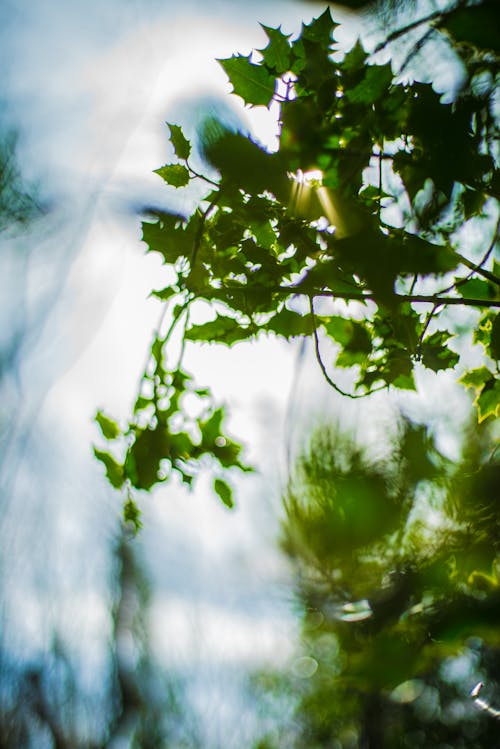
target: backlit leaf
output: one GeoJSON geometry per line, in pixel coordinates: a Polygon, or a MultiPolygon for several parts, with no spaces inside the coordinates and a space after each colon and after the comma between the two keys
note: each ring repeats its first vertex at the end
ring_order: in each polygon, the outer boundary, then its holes
{"type": "Polygon", "coordinates": [[[94,447],[94,454],[97,459],[102,462],[105,467],[106,472],[106,476],[110,484],[115,488],[120,488],[123,484],[125,480],[124,474],[123,465],[119,464],[113,456],[94,447]]]}
{"type": "Polygon", "coordinates": [[[196,235],[196,229],[193,220],[186,223],[185,218],[177,214],[161,213],[156,223],[142,222],[142,239],[148,246],[149,251],[159,252],[164,258],[167,263],[173,264],[180,256],[191,257],[194,242],[196,235]]]}
{"type": "Polygon", "coordinates": [[[232,487],[225,481],[219,478],[215,478],[213,486],[214,490],[221,500],[225,506],[230,509],[234,507],[233,492],[232,487]]]}
{"type": "Polygon", "coordinates": [[[500,413],[500,380],[493,378],[491,378],[485,385],[479,394],[475,402],[478,409],[478,419],[480,423],[492,416],[497,417],[500,413]]]}
{"type": "Polygon", "coordinates": [[[249,57],[237,55],[226,59],[220,59],[219,62],[228,76],[230,81],[233,86],[234,93],[240,96],[246,104],[268,106],[274,94],[275,88],[275,78],[268,72],[264,66],[258,65],[251,62],[249,57]]]}
{"type": "Polygon", "coordinates": [[[422,364],[436,372],[444,369],[455,367],[459,359],[459,355],[454,351],[447,347],[447,343],[451,335],[446,331],[437,331],[426,338],[421,345],[421,350],[422,364]]]}
{"type": "Polygon", "coordinates": [[[326,49],[330,48],[332,41],[332,32],[339,24],[332,19],[331,13],[328,7],[320,16],[314,19],[308,24],[303,25],[301,34],[302,38],[319,43],[326,49]]]}
{"type": "Polygon", "coordinates": [[[182,160],[187,160],[189,157],[191,149],[190,143],[184,135],[180,126],[168,123],[166,123],[170,130],[170,140],[174,148],[174,151],[177,157],[182,160]]]}
{"type": "Polygon", "coordinates": [[[268,45],[260,51],[262,55],[265,66],[276,72],[278,76],[290,70],[291,56],[291,50],[289,42],[290,35],[286,35],[281,31],[281,27],[275,29],[261,24],[261,25],[269,40],[268,45]]]}
{"type": "Polygon", "coordinates": [[[496,360],[500,360],[500,313],[497,313],[494,319],[491,330],[490,339],[489,350],[492,358],[496,360]]]}
{"type": "Polygon", "coordinates": [[[188,169],[184,165],[178,164],[173,164],[167,165],[154,170],[167,184],[177,188],[186,186],[189,182],[190,178],[188,169]]]}
{"type": "Polygon", "coordinates": [[[483,366],[466,372],[460,377],[459,381],[466,387],[471,387],[477,389],[481,389],[487,381],[488,382],[492,377],[492,373],[488,368],[483,366]]]}
{"type": "Polygon", "coordinates": [[[217,342],[231,345],[236,342],[247,339],[256,333],[256,329],[252,327],[243,327],[238,321],[232,318],[218,314],[215,320],[199,325],[195,325],[187,330],[185,336],[188,340],[204,342],[217,342]]]}
{"type": "Polygon", "coordinates": [[[287,339],[297,336],[303,336],[310,335],[313,330],[313,325],[311,315],[309,314],[302,315],[294,311],[284,308],[268,321],[264,327],[267,331],[271,331],[287,339]]]}
{"type": "Polygon", "coordinates": [[[120,430],[118,424],[114,421],[105,415],[102,411],[98,411],[95,417],[95,419],[99,426],[103,435],[106,439],[111,440],[117,438],[120,434],[120,430]]]}
{"type": "Polygon", "coordinates": [[[490,300],[495,299],[497,295],[497,288],[491,283],[485,280],[473,278],[461,284],[458,278],[457,291],[465,298],[490,300]]]}

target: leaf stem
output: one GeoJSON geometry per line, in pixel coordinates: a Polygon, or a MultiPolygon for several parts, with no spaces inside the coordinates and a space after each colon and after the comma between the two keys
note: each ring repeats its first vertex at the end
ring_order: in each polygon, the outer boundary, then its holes
{"type": "Polygon", "coordinates": [[[204,181],[213,186],[218,187],[220,186],[219,183],[213,180],[198,172],[189,164],[188,160],[185,161],[186,165],[190,175],[203,180],[204,181]]]}
{"type": "Polygon", "coordinates": [[[200,219],[199,225],[193,242],[193,247],[190,260],[190,270],[192,271],[195,264],[201,241],[206,220],[216,204],[220,196],[220,191],[213,199],[205,210],[199,213],[200,219]]]}

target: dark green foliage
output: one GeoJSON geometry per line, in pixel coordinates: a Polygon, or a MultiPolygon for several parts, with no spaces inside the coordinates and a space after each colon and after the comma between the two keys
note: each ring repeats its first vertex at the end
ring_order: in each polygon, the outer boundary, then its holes
{"type": "MultiPolygon", "coordinates": [[[[286,338],[312,337],[319,366],[331,386],[342,393],[321,357],[325,338],[334,344],[337,366],[353,368],[351,397],[361,397],[381,388],[414,388],[414,369],[417,364],[435,371],[458,369],[466,386],[475,388],[479,420],[492,419],[498,414],[500,390],[497,377],[500,337],[496,308],[500,307],[498,263],[494,260],[499,228],[497,126],[494,98],[498,79],[498,59],[488,31],[479,31],[486,17],[493,24],[493,5],[485,3],[432,15],[433,31],[462,58],[465,73],[463,85],[453,101],[445,100],[430,84],[397,80],[389,63],[375,64],[359,41],[346,54],[340,54],[334,40],[336,25],[328,9],[303,27],[296,39],[274,28],[263,27],[269,43],[256,54],[220,60],[236,94],[251,106],[279,105],[279,149],[271,153],[253,139],[228,129],[211,116],[200,129],[200,150],[217,177],[202,175],[189,164],[191,145],[179,125],[169,124],[171,145],[178,161],[156,170],[168,184],[181,189],[193,180],[206,186],[206,193],[190,216],[158,211],[155,222],[143,222],[143,239],[150,251],[160,253],[172,272],[173,283],[152,293],[166,304],[171,329],[177,328],[184,343],[222,343],[228,346],[268,333],[286,338]],[[485,355],[483,366],[467,374],[453,336],[460,330],[451,313],[459,306],[481,310],[472,333],[485,355]],[[189,324],[191,304],[207,305],[207,322],[189,324]],[[481,238],[469,257],[461,242],[471,231],[481,238]],[[338,298],[347,302],[341,314],[331,303],[338,298]]],[[[190,485],[205,455],[224,465],[214,449],[202,450],[194,434],[199,427],[183,413],[183,393],[197,389],[188,378],[177,387],[181,363],[164,368],[158,351],[167,348],[169,335],[160,334],[152,349],[153,372],[145,372],[148,394],[141,391],[136,417],[123,432],[129,442],[123,472],[123,485],[149,490],[175,472],[190,485]]],[[[108,458],[103,459],[115,485],[120,481],[108,458]]]]}
{"type": "Polygon", "coordinates": [[[286,745],[302,749],[328,746],[397,749],[416,746],[432,749],[445,744],[478,749],[491,743],[497,729],[491,714],[480,716],[469,693],[480,678],[497,682],[500,671],[498,619],[500,612],[498,493],[500,465],[492,449],[491,432],[474,423],[464,436],[462,459],[455,463],[442,456],[425,428],[403,420],[387,458],[377,458],[340,430],[324,427],[314,432],[293,466],[285,498],[282,544],[295,565],[297,601],[304,607],[299,657],[309,659],[315,666],[299,679],[283,672],[281,689],[287,687],[299,698],[294,722],[296,740],[286,745]]]}

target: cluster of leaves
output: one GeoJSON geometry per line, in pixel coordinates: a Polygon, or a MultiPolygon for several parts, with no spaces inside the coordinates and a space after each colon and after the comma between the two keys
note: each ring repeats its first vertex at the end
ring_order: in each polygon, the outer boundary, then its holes
{"type": "Polygon", "coordinates": [[[477,747],[488,745],[497,728],[491,719],[480,721],[468,692],[480,678],[495,682],[500,671],[498,622],[500,597],[497,491],[500,469],[485,425],[472,425],[465,437],[462,460],[457,463],[446,458],[423,427],[403,421],[389,459],[376,459],[348,436],[330,427],[315,432],[294,466],[285,500],[286,515],[283,526],[283,546],[296,568],[297,596],[304,608],[302,642],[304,655],[313,665],[306,677],[295,681],[295,690],[300,696],[297,718],[301,729],[297,747],[327,746],[336,739],[341,746],[352,746],[352,734],[359,736],[358,746],[438,746],[442,740],[457,746],[477,747]],[[459,655],[463,661],[459,679],[448,681],[443,663],[459,655]]]}
{"type": "MultiPolygon", "coordinates": [[[[190,216],[160,211],[143,224],[143,239],[149,250],[160,254],[176,279],[155,295],[173,308],[173,320],[183,324],[183,341],[231,345],[264,334],[312,338],[319,366],[332,388],[350,397],[362,397],[384,387],[414,388],[414,370],[417,363],[436,371],[456,367],[460,355],[448,345],[454,333],[451,316],[441,313],[461,306],[485,311],[476,330],[476,341],[485,347],[484,366],[463,376],[464,385],[476,388],[480,421],[497,416],[500,408],[500,387],[498,383],[500,275],[494,256],[498,232],[498,157],[496,142],[495,90],[498,77],[498,55],[487,34],[478,36],[477,7],[464,8],[462,2],[455,11],[433,16],[433,32],[447,39],[461,57],[468,77],[455,101],[446,103],[430,84],[397,81],[390,64],[376,64],[359,43],[342,55],[333,42],[336,25],[328,10],[303,28],[297,38],[264,25],[268,46],[249,57],[238,55],[220,61],[235,92],[249,106],[277,107],[280,129],[278,150],[271,152],[243,134],[228,129],[211,117],[199,132],[204,159],[213,168],[208,177],[191,166],[191,145],[179,125],[169,124],[170,138],[176,160],[155,171],[168,185],[182,189],[194,182],[206,185],[206,193],[190,216]],[[460,243],[469,225],[480,231],[485,243],[471,259],[460,253],[460,243]],[[194,303],[206,305],[208,322],[189,325],[187,316],[176,316],[176,309],[187,309],[194,303]],[[334,366],[352,368],[353,390],[345,393],[330,373],[334,366]],[[320,348],[329,340],[337,355],[326,364],[320,348]]],[[[151,489],[160,479],[157,466],[165,459],[191,481],[192,473],[184,469],[184,456],[197,462],[200,448],[184,436],[174,438],[166,425],[171,416],[158,411],[153,395],[147,408],[135,408],[153,420],[144,428],[132,421],[125,433],[133,439],[114,485],[126,480],[138,488],[151,489]]],[[[174,409],[183,418],[178,396],[184,391],[186,378],[159,368],[157,386],[169,390],[174,409]]]]}
{"type": "MultiPolygon", "coordinates": [[[[137,530],[141,526],[140,513],[132,494],[133,489],[149,491],[156,484],[170,480],[174,472],[186,486],[190,487],[201,465],[206,463],[217,464],[220,473],[234,467],[247,472],[252,469],[240,461],[241,446],[226,436],[223,425],[224,410],[214,406],[209,390],[195,386],[190,375],[178,365],[175,369],[167,370],[164,363],[164,350],[173,329],[171,325],[165,336],[156,335],[151,350],[151,357],[143,376],[139,393],[134,406],[134,415],[123,433],[117,423],[100,411],[95,417],[103,436],[111,445],[115,454],[94,448],[94,454],[105,466],[107,478],[114,488],[127,491],[124,506],[124,520],[137,530]],[[186,400],[190,400],[189,409],[186,408],[186,400]],[[118,453],[122,455],[120,459],[114,456],[118,453]]],[[[233,506],[233,489],[222,476],[215,475],[212,489],[229,509],[233,506]]],[[[174,315],[174,321],[185,311],[179,308],[174,315]]]]}

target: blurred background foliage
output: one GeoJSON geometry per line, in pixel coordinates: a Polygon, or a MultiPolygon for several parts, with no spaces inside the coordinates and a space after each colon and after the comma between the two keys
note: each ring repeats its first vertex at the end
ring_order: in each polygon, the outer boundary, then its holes
{"type": "Polygon", "coordinates": [[[484,681],[493,695],[497,693],[500,662],[500,610],[498,504],[500,467],[492,431],[472,424],[464,435],[460,460],[453,462],[440,453],[426,427],[401,419],[399,434],[386,458],[375,460],[340,428],[324,427],[315,432],[296,462],[285,499],[286,517],[283,527],[283,547],[293,560],[297,577],[297,598],[304,605],[303,624],[304,658],[311,659],[313,674],[301,682],[304,686],[298,713],[302,731],[296,746],[425,747],[447,746],[480,747],[491,745],[499,726],[491,715],[479,716],[469,694],[478,681],[484,681]]]}

